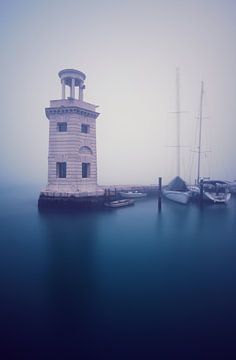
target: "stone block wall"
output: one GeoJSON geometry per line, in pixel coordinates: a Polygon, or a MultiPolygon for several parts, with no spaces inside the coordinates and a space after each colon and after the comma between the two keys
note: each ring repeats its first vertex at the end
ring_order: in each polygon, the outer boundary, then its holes
{"type": "MultiPolygon", "coordinates": [[[[48,165],[48,180],[47,191],[66,192],[72,192],[96,191],[97,183],[97,165],[96,142],[96,117],[89,116],[85,112],[85,116],[75,109],[71,111],[66,112],[66,108],[62,111],[52,111],[51,107],[45,110],[49,119],[49,142],[48,165]],[[66,178],[61,178],[57,177],[56,164],[58,162],[66,162],[67,166],[67,174],[66,178]],[[90,163],[90,176],[87,178],[82,178],[82,162],[90,163]],[[67,131],[63,132],[58,131],[58,122],[67,122],[67,131]],[[89,133],[85,133],[81,132],[81,125],[83,124],[89,125],[89,133]]],[[[86,103],[84,103],[83,110],[86,106],[86,103]]],[[[67,100],[64,100],[65,106],[67,100]]],[[[69,99],[67,104],[69,104],[69,99]]]]}

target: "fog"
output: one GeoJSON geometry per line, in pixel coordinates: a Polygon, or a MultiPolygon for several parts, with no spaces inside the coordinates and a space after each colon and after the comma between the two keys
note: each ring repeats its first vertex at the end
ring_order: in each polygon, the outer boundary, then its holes
{"type": "Polygon", "coordinates": [[[236,179],[235,159],[236,75],[235,67],[236,61],[236,2],[228,0],[177,0],[115,1],[69,1],[13,1],[0,3],[1,26],[1,85],[0,89],[1,103],[1,183],[20,184],[39,183],[43,188],[47,180],[48,122],[44,110],[52,99],[58,99],[62,96],[58,72],[66,67],[83,71],[86,75],[85,101],[99,105],[100,116],[97,120],[98,178],[99,184],[155,184],[159,176],[166,182],[176,175],[176,114],[176,89],[175,76],[176,68],[180,68],[180,98],[181,110],[185,111],[181,117],[181,174],[188,182],[196,179],[196,148],[195,144],[197,120],[199,109],[201,80],[205,83],[203,133],[202,175],[231,180],[236,179]]]}

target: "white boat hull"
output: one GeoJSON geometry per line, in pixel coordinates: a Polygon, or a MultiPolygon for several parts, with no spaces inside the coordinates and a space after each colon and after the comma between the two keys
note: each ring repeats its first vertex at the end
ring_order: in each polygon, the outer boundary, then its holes
{"type": "Polygon", "coordinates": [[[162,191],[164,196],[168,199],[178,203],[185,204],[187,204],[190,198],[190,193],[188,192],[176,191],[164,189],[162,191]]]}
{"type": "Polygon", "coordinates": [[[205,199],[216,204],[227,204],[231,197],[231,193],[220,193],[218,194],[205,191],[204,190],[204,195],[205,199]]]}
{"type": "Polygon", "coordinates": [[[123,207],[127,206],[134,205],[134,200],[129,199],[125,199],[123,200],[119,200],[113,201],[106,203],[104,203],[104,206],[112,208],[116,208],[123,207]]]}
{"type": "MultiPolygon", "coordinates": [[[[211,192],[204,190],[203,193],[203,201],[215,204],[227,204],[229,201],[231,197],[231,193],[229,192],[223,193],[219,193],[211,192]]],[[[200,200],[200,191],[199,187],[193,186],[192,188],[191,186],[192,197],[193,199],[200,200]]]]}
{"type": "Polygon", "coordinates": [[[147,195],[146,193],[134,192],[120,192],[121,197],[124,198],[139,198],[146,197],[147,195]]]}

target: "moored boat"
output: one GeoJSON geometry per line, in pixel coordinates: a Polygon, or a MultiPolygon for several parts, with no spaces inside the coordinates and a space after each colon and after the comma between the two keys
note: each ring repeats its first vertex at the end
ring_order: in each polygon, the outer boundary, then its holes
{"type": "Polygon", "coordinates": [[[148,194],[136,191],[132,191],[124,192],[123,191],[119,192],[119,193],[122,198],[132,199],[133,198],[140,198],[148,196],[146,195],[148,194]]]}
{"type": "Polygon", "coordinates": [[[177,168],[177,176],[166,186],[162,189],[162,192],[164,196],[168,199],[181,204],[187,204],[190,198],[190,193],[184,181],[180,176],[180,151],[181,147],[180,140],[180,116],[181,112],[180,107],[180,94],[179,73],[179,69],[176,69],[176,86],[177,108],[175,114],[176,112],[177,119],[176,117],[177,133],[177,144],[176,142],[177,156],[176,162],[177,168]]]}
{"type": "Polygon", "coordinates": [[[227,204],[231,197],[231,193],[230,192],[228,183],[224,181],[220,180],[203,180],[201,181],[199,186],[194,186],[191,188],[192,198],[196,200],[201,200],[201,191],[200,189],[202,185],[202,200],[205,202],[216,204],[227,204]]]}
{"type": "Polygon", "coordinates": [[[183,204],[187,204],[190,198],[190,194],[189,192],[171,191],[165,189],[164,188],[163,193],[166,198],[175,202],[183,204]]]}
{"type": "Polygon", "coordinates": [[[134,200],[130,199],[125,199],[121,200],[117,200],[105,203],[104,202],[104,206],[112,208],[116,208],[123,207],[127,206],[134,205],[134,200]]]}
{"type": "Polygon", "coordinates": [[[187,187],[186,183],[178,176],[177,176],[165,187],[162,190],[163,195],[168,199],[182,204],[187,204],[190,198],[191,193],[190,192],[187,187]]]}

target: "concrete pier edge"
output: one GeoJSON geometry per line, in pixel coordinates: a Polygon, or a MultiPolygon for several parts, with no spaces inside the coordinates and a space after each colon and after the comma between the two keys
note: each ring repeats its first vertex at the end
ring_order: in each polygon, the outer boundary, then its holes
{"type": "Polygon", "coordinates": [[[49,208],[96,208],[100,208],[104,206],[105,198],[105,189],[109,191],[111,198],[115,196],[115,192],[119,197],[119,192],[124,191],[135,191],[147,193],[147,197],[158,197],[158,186],[156,185],[143,186],[129,185],[113,185],[111,186],[101,186],[98,191],[92,192],[74,192],[76,193],[61,192],[41,191],[38,201],[38,209],[49,208]]]}

